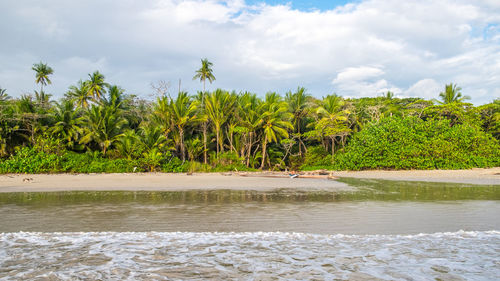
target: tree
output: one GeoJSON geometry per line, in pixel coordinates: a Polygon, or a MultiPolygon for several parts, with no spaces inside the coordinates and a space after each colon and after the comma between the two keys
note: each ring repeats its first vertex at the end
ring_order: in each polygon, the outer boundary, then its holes
{"type": "Polygon", "coordinates": [[[267,149],[267,144],[271,142],[277,142],[280,138],[289,138],[288,129],[293,129],[293,126],[289,120],[293,117],[287,110],[289,105],[282,101],[280,96],[275,93],[267,93],[265,102],[261,105],[260,112],[260,126],[263,130],[262,151],[262,159],[260,169],[264,168],[267,149]]]}
{"type": "MultiPolygon", "coordinates": [[[[335,152],[335,139],[340,136],[342,139],[342,145],[344,145],[345,140],[345,136],[347,136],[351,130],[348,128],[346,123],[349,112],[344,108],[345,102],[342,98],[336,95],[329,95],[324,98],[319,106],[316,110],[317,121],[314,125],[314,129],[307,134],[310,136],[325,138],[329,138],[331,142],[331,151],[332,157],[335,152]]],[[[327,143],[324,143],[324,148],[328,150],[327,143]]]]}
{"type": "Polygon", "coordinates": [[[462,96],[462,93],[459,91],[463,90],[455,84],[451,83],[449,85],[445,85],[445,91],[440,93],[439,96],[441,99],[443,101],[438,103],[445,104],[456,103],[456,102],[460,103],[471,98],[468,96],[462,96]]]}
{"type": "Polygon", "coordinates": [[[170,103],[170,98],[165,95],[157,98],[157,102],[153,106],[153,111],[151,115],[151,119],[155,124],[159,125],[165,137],[165,142],[167,142],[169,135],[172,131],[173,128],[172,115],[170,103]]]}
{"type": "Polygon", "coordinates": [[[58,103],[55,109],[53,117],[55,124],[49,129],[52,133],[60,138],[66,143],[66,147],[70,149],[75,149],[77,142],[78,144],[79,137],[82,132],[82,128],[84,123],[83,118],[78,110],[74,109],[74,104],[69,100],[64,100],[60,103],[58,103]]]}
{"type": "Polygon", "coordinates": [[[53,69],[46,64],[45,64],[41,62],[37,64],[34,64],[32,68],[36,73],[36,83],[41,85],[41,91],[39,92],[43,92],[43,86],[48,85],[46,84],[51,84],[51,79],[50,81],[49,75],[53,75],[53,69]]]}
{"type": "Polygon", "coordinates": [[[79,81],[78,81],[77,85],[74,85],[70,86],[68,92],[66,93],[66,97],[69,98],[75,102],[77,107],[85,109],[89,107],[89,103],[92,99],[92,97],[88,89],[89,83],[85,83],[81,80],[79,81]]]}
{"type": "Polygon", "coordinates": [[[245,155],[247,168],[249,167],[251,158],[252,148],[254,144],[258,142],[258,138],[256,136],[256,132],[260,125],[260,117],[259,112],[262,102],[256,95],[251,93],[245,92],[238,100],[238,108],[237,113],[241,126],[245,128],[245,135],[246,143],[244,147],[245,153],[241,153],[245,155]]]}
{"type": "Polygon", "coordinates": [[[216,132],[217,156],[220,152],[224,152],[223,142],[221,134],[221,128],[228,119],[231,113],[230,110],[235,102],[234,96],[223,90],[217,89],[216,91],[209,94],[206,97],[205,105],[207,114],[216,132]]]}
{"type": "Polygon", "coordinates": [[[215,76],[213,75],[213,71],[211,68],[213,64],[210,62],[205,58],[206,59],[201,59],[201,68],[197,70],[195,75],[193,78],[193,80],[199,79],[201,83],[202,81],[203,83],[203,92],[205,92],[205,84],[207,79],[211,84],[215,79],[215,76]]]}
{"type": "Polygon", "coordinates": [[[89,94],[91,96],[96,100],[98,100],[104,94],[105,90],[105,88],[110,85],[109,84],[105,82],[105,76],[98,71],[96,71],[93,73],[88,75],[90,79],[86,81],[89,94]]]}
{"type": "Polygon", "coordinates": [[[6,89],[0,88],[0,102],[4,102],[10,99],[9,95],[7,94],[6,89]]]}
{"type": "Polygon", "coordinates": [[[177,98],[171,102],[172,120],[175,126],[178,130],[179,136],[179,142],[181,154],[181,158],[184,163],[185,160],[184,134],[184,128],[196,119],[196,115],[197,101],[192,101],[186,92],[179,92],[177,98]]]}
{"type": "Polygon", "coordinates": [[[93,141],[100,147],[105,156],[107,150],[124,135],[123,130],[128,121],[121,116],[120,112],[110,107],[99,106],[93,105],[87,112],[85,116],[87,123],[87,127],[85,131],[85,134],[80,141],[81,144],[87,144],[93,141]]]}
{"type": "Polygon", "coordinates": [[[288,104],[289,110],[293,115],[292,122],[294,129],[294,134],[295,132],[299,142],[299,153],[302,157],[302,147],[306,152],[307,149],[301,138],[301,130],[302,122],[308,112],[308,107],[309,103],[310,95],[306,93],[306,89],[303,87],[298,87],[295,93],[290,92],[286,93],[285,99],[288,104]]]}
{"type": "Polygon", "coordinates": [[[204,92],[199,91],[195,97],[195,98],[199,105],[198,108],[197,114],[199,122],[201,122],[202,127],[203,139],[203,158],[204,164],[207,164],[207,153],[208,149],[207,148],[207,144],[208,116],[206,112],[206,108],[205,104],[206,98],[206,93],[204,92]]]}

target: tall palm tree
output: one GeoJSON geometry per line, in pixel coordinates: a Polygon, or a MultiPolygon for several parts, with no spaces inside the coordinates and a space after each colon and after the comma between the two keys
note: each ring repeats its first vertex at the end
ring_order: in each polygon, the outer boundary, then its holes
{"type": "Polygon", "coordinates": [[[88,83],[87,88],[90,96],[91,95],[96,100],[100,99],[103,94],[104,94],[105,90],[105,88],[110,85],[109,84],[105,82],[105,76],[98,71],[96,71],[93,73],[88,75],[90,79],[85,82],[88,83]]]}
{"type": "Polygon", "coordinates": [[[37,64],[34,64],[32,68],[36,73],[36,83],[41,85],[41,92],[43,92],[43,86],[51,83],[50,77],[48,76],[53,74],[53,69],[46,64],[45,64],[41,62],[37,64]]]}
{"type": "Polygon", "coordinates": [[[35,91],[35,98],[37,105],[45,109],[49,109],[48,108],[50,101],[51,94],[47,94],[43,91],[37,92],[39,91],[35,91]]]}
{"type": "Polygon", "coordinates": [[[69,91],[66,94],[67,97],[75,101],[77,107],[85,109],[89,107],[89,103],[92,99],[92,97],[88,89],[89,83],[85,83],[81,80],[79,80],[77,84],[78,85],[73,85],[69,87],[69,91]]]}
{"type": "Polygon", "coordinates": [[[289,107],[289,111],[293,114],[292,123],[294,127],[294,131],[297,135],[299,143],[299,153],[302,157],[302,147],[307,153],[307,149],[301,138],[301,130],[302,122],[305,117],[308,113],[310,95],[306,93],[306,89],[303,87],[298,87],[296,92],[294,94],[290,91],[286,93],[285,99],[289,107]]]}
{"type": "Polygon", "coordinates": [[[439,103],[444,104],[448,104],[458,102],[462,102],[466,100],[469,100],[471,98],[468,96],[463,96],[461,92],[462,89],[455,84],[451,83],[449,85],[445,85],[445,91],[438,94],[441,99],[443,101],[439,103]]]}
{"type": "Polygon", "coordinates": [[[203,137],[203,154],[204,164],[207,164],[207,159],[208,161],[207,154],[207,144],[208,116],[206,112],[205,102],[206,98],[206,93],[204,92],[199,91],[195,97],[195,98],[198,103],[198,110],[196,114],[198,117],[199,122],[201,122],[203,137]]]}
{"type": "Polygon", "coordinates": [[[215,79],[215,76],[213,75],[213,71],[211,67],[214,65],[210,62],[205,58],[206,59],[201,59],[201,68],[197,70],[195,75],[193,78],[193,80],[199,79],[201,83],[202,81],[203,83],[203,92],[205,92],[205,84],[207,79],[211,84],[215,79]]]}
{"type": "Polygon", "coordinates": [[[171,101],[172,120],[175,126],[177,127],[179,135],[179,142],[181,153],[181,158],[184,163],[185,159],[184,133],[184,128],[196,119],[196,114],[197,102],[191,100],[187,93],[180,91],[176,99],[171,101]]]}
{"type": "Polygon", "coordinates": [[[216,155],[218,156],[219,152],[224,152],[223,141],[221,134],[221,129],[230,116],[231,113],[230,110],[235,102],[235,97],[228,92],[218,89],[216,91],[211,93],[206,96],[205,105],[207,114],[216,132],[216,140],[217,146],[216,155]]]}
{"type": "Polygon", "coordinates": [[[289,121],[292,117],[292,114],[288,112],[288,107],[287,103],[282,101],[280,96],[275,93],[267,93],[265,101],[261,106],[260,111],[260,125],[263,130],[262,151],[262,160],[260,169],[264,168],[267,149],[267,144],[271,142],[276,142],[283,137],[288,139],[288,129],[293,129],[293,124],[289,121]]]}

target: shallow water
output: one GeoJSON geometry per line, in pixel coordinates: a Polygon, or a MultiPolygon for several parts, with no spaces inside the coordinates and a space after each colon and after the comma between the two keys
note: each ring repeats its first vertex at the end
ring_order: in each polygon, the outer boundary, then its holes
{"type": "Polygon", "coordinates": [[[256,280],[281,279],[338,280],[493,280],[500,276],[500,186],[481,186],[423,183],[402,183],[382,181],[343,179],[347,184],[361,188],[359,193],[305,192],[282,190],[275,192],[231,191],[147,192],[81,192],[0,194],[0,242],[0,279],[14,280],[25,279],[55,280],[82,279],[128,280],[173,279],[233,279],[256,280]]]}
{"type": "Polygon", "coordinates": [[[200,232],[255,232],[259,231],[272,232],[297,232],[323,234],[409,234],[442,232],[464,230],[500,230],[500,201],[462,201],[407,202],[383,201],[302,202],[277,202],[193,203],[176,203],[164,202],[160,203],[128,202],[111,203],[107,202],[64,203],[47,205],[15,204],[0,204],[0,232],[33,231],[39,232],[112,231],[159,231],[164,232],[177,231],[200,232]]]}

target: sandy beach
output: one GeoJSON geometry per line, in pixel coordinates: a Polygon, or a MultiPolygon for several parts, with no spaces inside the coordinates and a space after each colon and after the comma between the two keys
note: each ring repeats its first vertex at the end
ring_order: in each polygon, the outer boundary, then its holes
{"type": "MultiPolygon", "coordinates": [[[[172,191],[202,189],[223,189],[268,191],[283,188],[312,191],[317,190],[340,191],[352,190],[352,188],[343,183],[331,179],[321,178],[316,179],[310,178],[288,178],[285,173],[264,173],[202,173],[190,175],[184,174],[155,173],[115,174],[38,174],[34,175],[18,174],[0,175],[0,192],[36,192],[69,191],[85,190],[90,191],[108,190],[141,191],[172,191]]],[[[500,167],[488,169],[454,170],[438,170],[424,171],[420,170],[402,171],[333,171],[329,174],[336,177],[414,181],[443,182],[489,185],[500,185],[500,167]]]]}
{"type": "Polygon", "coordinates": [[[111,191],[115,190],[132,191],[173,191],[203,189],[211,190],[220,189],[245,190],[270,191],[276,189],[284,188],[302,190],[320,190],[337,191],[352,190],[352,188],[343,183],[327,179],[313,179],[303,178],[291,179],[282,172],[280,178],[260,176],[253,174],[246,176],[230,173],[202,173],[190,175],[185,174],[155,173],[141,173],[129,174],[122,174],[38,174],[34,175],[14,174],[0,176],[0,192],[33,192],[56,191],[75,191],[80,190],[95,191],[104,190],[111,191]]]}
{"type": "Polygon", "coordinates": [[[338,177],[345,177],[373,179],[395,180],[400,181],[415,181],[438,182],[460,183],[486,185],[500,185],[500,167],[486,169],[476,168],[468,170],[418,170],[386,171],[380,170],[358,171],[336,171],[332,172],[332,175],[338,177]]]}

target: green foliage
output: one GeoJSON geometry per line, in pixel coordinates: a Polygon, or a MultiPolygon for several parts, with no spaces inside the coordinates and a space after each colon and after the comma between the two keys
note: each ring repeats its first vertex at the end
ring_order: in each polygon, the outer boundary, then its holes
{"type": "Polygon", "coordinates": [[[0,173],[44,173],[59,172],[61,165],[61,157],[55,154],[50,154],[39,150],[35,148],[27,147],[23,147],[18,150],[16,154],[12,155],[7,159],[0,162],[0,173]]]}
{"type": "Polygon", "coordinates": [[[451,126],[452,121],[445,119],[424,121],[416,117],[400,118],[383,118],[380,123],[371,125],[355,135],[344,152],[336,154],[332,168],[340,170],[387,169],[466,169],[474,167],[490,167],[500,165],[500,147],[499,142],[484,132],[479,127],[468,124],[463,124],[451,126]]]}
{"type": "Polygon", "coordinates": [[[347,169],[422,169],[483,167],[499,165],[498,157],[500,133],[500,99],[479,107],[463,102],[467,97],[462,95],[460,87],[451,83],[440,96],[443,102],[430,101],[417,98],[399,98],[389,91],[382,96],[346,99],[334,94],[319,99],[308,94],[305,88],[300,87],[294,92],[290,91],[283,97],[271,91],[263,97],[249,92],[236,93],[220,89],[205,92],[205,81],[214,82],[212,64],[206,58],[194,78],[203,82],[203,90],[193,96],[181,91],[172,96],[168,82],[160,82],[153,87],[158,95],[156,101],[137,98],[118,86],[107,83],[104,75],[97,71],[70,87],[64,98],[56,102],[50,100],[50,94],[44,92],[44,86],[49,84],[53,70],[43,62],[32,66],[40,87],[39,91],[16,98],[9,97],[4,89],[0,89],[0,172],[36,173],[41,172],[78,172],[85,173],[149,171],[179,172],[251,170],[255,168],[274,170],[324,168],[347,169]]]}
{"type": "Polygon", "coordinates": [[[313,166],[327,167],[332,165],[332,157],[324,147],[320,145],[318,146],[309,147],[305,155],[304,162],[302,166],[301,165],[301,169],[308,169],[308,167],[313,166]]]}

